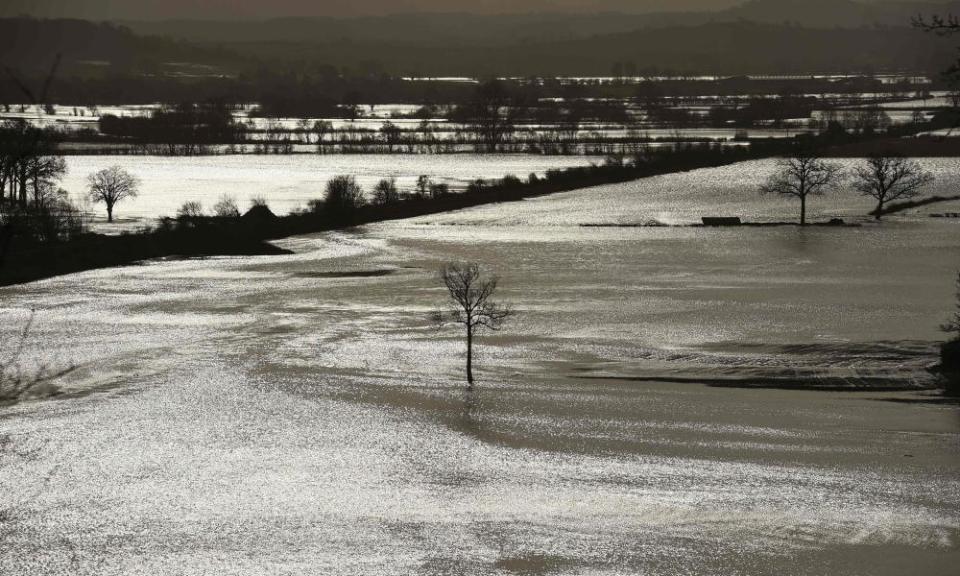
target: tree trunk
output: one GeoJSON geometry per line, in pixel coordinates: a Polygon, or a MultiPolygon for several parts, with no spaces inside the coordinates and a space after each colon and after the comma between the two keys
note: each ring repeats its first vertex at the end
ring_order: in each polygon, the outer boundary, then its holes
{"type": "Polygon", "coordinates": [[[19,176],[19,201],[20,207],[25,209],[27,206],[27,176],[25,170],[22,170],[19,176]]]}
{"type": "Polygon", "coordinates": [[[113,206],[108,204],[107,207],[108,219],[108,223],[112,223],[113,221],[113,206]]]}
{"type": "Polygon", "coordinates": [[[806,197],[802,195],[801,200],[801,208],[800,225],[805,227],[806,223],[806,197]]]}
{"type": "Polygon", "coordinates": [[[880,197],[878,204],[875,217],[878,221],[882,219],[884,206],[884,199],[880,197]]]}
{"type": "Polygon", "coordinates": [[[468,389],[472,389],[474,381],[472,369],[472,326],[467,326],[467,355],[466,368],[468,384],[468,389]]]}

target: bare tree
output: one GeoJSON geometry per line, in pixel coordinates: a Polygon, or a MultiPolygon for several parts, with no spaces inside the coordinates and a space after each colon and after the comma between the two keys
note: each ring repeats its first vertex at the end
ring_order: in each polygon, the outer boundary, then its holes
{"type": "Polygon", "coordinates": [[[497,79],[478,85],[475,95],[472,113],[472,128],[478,141],[478,146],[482,146],[485,152],[496,152],[503,142],[515,129],[512,117],[511,102],[511,97],[503,83],[497,79]]]}
{"type": "Polygon", "coordinates": [[[430,177],[425,175],[418,176],[415,189],[417,198],[422,199],[428,197],[430,188],[432,184],[430,177]]]}
{"type": "Polygon", "coordinates": [[[224,194],[219,198],[217,202],[213,207],[213,212],[215,216],[222,218],[235,218],[241,215],[238,203],[234,197],[224,194]]]}
{"type": "Polygon", "coordinates": [[[312,129],[316,137],[317,152],[322,154],[324,151],[324,142],[327,134],[333,131],[334,127],[332,122],[318,120],[314,122],[312,129]]]}
{"type": "Polygon", "coordinates": [[[353,176],[340,175],[335,177],[328,181],[325,192],[324,207],[328,213],[337,216],[350,216],[360,208],[364,206],[366,202],[362,189],[353,176]]]}
{"type": "Polygon", "coordinates": [[[777,170],[760,189],[761,194],[776,194],[797,197],[801,204],[800,222],[801,226],[806,225],[806,205],[808,196],[823,195],[826,191],[839,183],[842,177],[842,168],[838,165],[825,162],[819,157],[812,153],[800,152],[793,156],[779,161],[777,170]]]}
{"type": "Polygon", "coordinates": [[[946,16],[938,15],[933,15],[928,18],[924,16],[918,16],[913,19],[914,26],[928,32],[932,32],[941,35],[951,35],[960,31],[960,18],[954,15],[950,14],[946,16]]]}
{"type": "Polygon", "coordinates": [[[90,200],[95,203],[103,202],[106,206],[109,222],[113,222],[113,211],[115,204],[125,199],[137,197],[139,190],[139,179],[117,166],[113,166],[97,172],[88,176],[88,186],[90,200]]]}
{"type": "Polygon", "coordinates": [[[380,180],[373,190],[373,203],[377,205],[384,205],[395,204],[400,198],[398,189],[394,178],[380,180]]]}
{"type": "Polygon", "coordinates": [[[934,179],[933,175],[923,170],[919,163],[902,157],[878,155],[870,156],[864,165],[857,167],[854,171],[854,187],[863,195],[872,197],[878,201],[878,205],[874,213],[877,220],[882,218],[885,205],[893,201],[912,198],[918,195],[923,187],[931,183],[934,179]]]}
{"type": "Polygon", "coordinates": [[[203,208],[201,203],[197,201],[185,201],[177,211],[177,218],[182,220],[187,219],[196,219],[203,216],[203,208]]]}
{"type": "Polygon", "coordinates": [[[436,317],[438,324],[452,323],[465,326],[467,347],[466,372],[469,390],[473,388],[474,378],[472,369],[473,359],[473,342],[476,332],[483,329],[498,331],[507,319],[513,315],[512,310],[496,303],[492,300],[498,284],[498,277],[485,275],[477,263],[449,263],[440,270],[440,276],[453,302],[452,308],[445,312],[437,312],[436,317]]]}
{"type": "Polygon", "coordinates": [[[394,151],[394,147],[400,143],[403,137],[403,131],[400,127],[389,121],[386,121],[379,130],[390,152],[394,151]]]}
{"type": "Polygon", "coordinates": [[[32,184],[34,200],[35,204],[42,205],[42,202],[45,190],[55,188],[55,183],[62,179],[67,171],[66,163],[63,157],[54,155],[46,155],[31,157],[27,163],[27,168],[32,184]]]}

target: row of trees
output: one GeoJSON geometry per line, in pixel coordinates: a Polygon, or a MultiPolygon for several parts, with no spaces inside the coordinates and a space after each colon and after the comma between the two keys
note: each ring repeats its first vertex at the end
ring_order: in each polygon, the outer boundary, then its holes
{"type": "Polygon", "coordinates": [[[31,204],[42,205],[57,195],[57,183],[66,174],[66,166],[63,158],[56,154],[55,143],[48,132],[29,126],[25,121],[9,122],[0,128],[0,202],[14,203],[24,210],[31,204]]]}
{"type": "Polygon", "coordinates": [[[807,201],[809,197],[822,195],[839,186],[850,178],[856,191],[877,201],[877,207],[873,213],[879,221],[891,202],[906,200],[919,196],[925,186],[933,182],[934,176],[923,169],[918,162],[897,156],[881,155],[870,156],[862,165],[856,167],[847,175],[839,164],[828,162],[813,152],[801,152],[780,161],[777,170],[760,189],[761,194],[771,194],[794,197],[800,201],[800,225],[806,225],[807,201]]]}
{"type": "Polygon", "coordinates": [[[65,191],[59,187],[59,182],[66,173],[66,164],[63,158],[56,153],[55,145],[48,132],[30,126],[24,122],[12,122],[0,126],[0,262],[4,258],[14,237],[26,238],[31,241],[52,241],[66,239],[82,231],[83,222],[80,213],[69,200],[65,191]]]}
{"type": "MultiPolygon", "coordinates": [[[[296,144],[316,144],[318,152],[406,151],[453,152],[469,147],[480,152],[515,151],[573,152],[590,143],[621,143],[646,141],[644,129],[670,127],[781,127],[803,118],[809,128],[871,134],[891,128],[891,119],[876,103],[865,107],[860,100],[795,95],[789,92],[773,97],[695,99],[686,101],[649,94],[632,98],[606,99],[583,98],[574,94],[561,98],[543,98],[516,82],[494,80],[482,83],[452,102],[441,106],[427,104],[409,117],[423,120],[416,126],[408,128],[388,121],[379,129],[360,126],[335,127],[330,121],[315,118],[356,117],[342,114],[343,105],[324,105],[320,110],[262,106],[251,110],[251,116],[261,116],[266,120],[241,122],[232,114],[241,107],[218,100],[161,107],[148,117],[101,116],[99,127],[101,136],[149,147],[153,153],[182,154],[210,154],[213,145],[252,146],[259,153],[292,153],[296,144]],[[283,124],[279,118],[301,118],[295,125],[283,124]],[[613,134],[599,128],[615,128],[613,134]],[[431,121],[443,118],[446,125],[431,121]],[[708,111],[700,109],[710,103],[708,111]]],[[[930,120],[918,110],[913,123],[925,123],[930,120]]],[[[63,137],[97,138],[96,133],[63,137]]]]}
{"type": "MultiPolygon", "coordinates": [[[[14,239],[30,242],[52,242],[71,239],[85,232],[85,220],[82,212],[69,198],[68,193],[58,185],[67,172],[66,162],[56,149],[56,145],[47,132],[31,127],[22,121],[0,126],[0,263],[14,239]]],[[[118,167],[111,167],[89,175],[87,194],[90,202],[106,204],[108,220],[112,221],[114,204],[137,195],[138,179],[118,167]]]]}

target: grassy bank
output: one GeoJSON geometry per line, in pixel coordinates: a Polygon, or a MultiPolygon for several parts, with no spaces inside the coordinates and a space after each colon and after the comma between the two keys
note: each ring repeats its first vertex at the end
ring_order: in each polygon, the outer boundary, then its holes
{"type": "Polygon", "coordinates": [[[71,241],[34,245],[18,244],[15,238],[10,244],[0,270],[0,285],[13,285],[93,269],[128,265],[145,260],[167,257],[197,257],[223,255],[264,255],[281,254],[287,252],[270,244],[263,239],[255,226],[251,227],[239,222],[221,223],[213,223],[198,229],[157,230],[143,233],[110,236],[98,234],[85,234],[71,241]]]}

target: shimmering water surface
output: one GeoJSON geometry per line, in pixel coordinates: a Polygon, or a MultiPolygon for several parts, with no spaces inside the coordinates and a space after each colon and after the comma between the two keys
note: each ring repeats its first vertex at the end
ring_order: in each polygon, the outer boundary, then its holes
{"type": "MultiPolygon", "coordinates": [[[[0,290],[4,334],[38,309],[34,338],[45,357],[80,368],[61,384],[63,397],[0,408],[0,434],[9,438],[0,469],[0,573],[23,574],[955,574],[960,556],[960,424],[957,406],[928,403],[929,392],[806,391],[709,387],[707,381],[769,384],[794,377],[811,385],[924,384],[960,262],[960,221],[927,216],[958,205],[931,205],[876,224],[862,217],[869,203],[826,198],[810,207],[816,220],[839,215],[864,225],[850,228],[586,228],[588,223],[690,222],[709,211],[775,222],[794,216],[794,205],[754,194],[771,165],[760,162],[652,179],[281,242],[294,256],[167,261],[81,274],[0,290]],[[507,331],[481,341],[478,393],[467,394],[461,383],[462,343],[455,331],[438,330],[428,317],[445,300],[434,270],[449,259],[478,259],[502,274],[501,296],[520,312],[507,331]]],[[[925,160],[943,191],[957,189],[957,160],[925,160]]]]}

